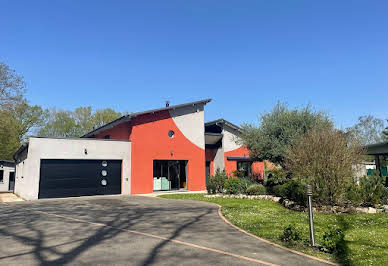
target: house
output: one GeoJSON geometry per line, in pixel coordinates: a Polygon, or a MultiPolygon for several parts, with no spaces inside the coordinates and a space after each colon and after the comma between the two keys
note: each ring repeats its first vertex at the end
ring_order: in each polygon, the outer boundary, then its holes
{"type": "Polygon", "coordinates": [[[264,175],[264,162],[256,162],[251,158],[249,156],[249,152],[246,147],[238,143],[238,138],[242,130],[237,126],[223,119],[219,119],[217,120],[205,123],[206,170],[207,178],[212,175],[214,175],[215,170],[218,169],[224,170],[228,175],[232,175],[234,171],[238,170],[245,172],[245,176],[252,176],[257,179],[262,179],[264,175]]]}
{"type": "Polygon", "coordinates": [[[165,107],[126,115],[90,132],[80,138],[72,139],[30,137],[28,143],[19,148],[14,157],[16,164],[16,178],[15,193],[25,199],[31,199],[110,194],[144,194],[162,190],[177,190],[202,191],[206,189],[206,170],[208,178],[217,168],[225,169],[229,174],[238,168],[245,169],[259,175],[264,164],[253,162],[245,148],[233,141],[238,138],[240,128],[222,119],[204,124],[204,107],[212,100],[208,99],[179,105],[165,107]]]}
{"type": "Polygon", "coordinates": [[[1,160],[0,161],[0,192],[4,192],[13,191],[15,182],[15,163],[11,161],[1,160]]]}

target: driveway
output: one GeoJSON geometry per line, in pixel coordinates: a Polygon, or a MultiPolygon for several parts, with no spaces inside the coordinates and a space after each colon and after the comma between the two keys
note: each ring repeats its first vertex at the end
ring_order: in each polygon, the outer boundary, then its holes
{"type": "Polygon", "coordinates": [[[146,265],[150,264],[165,265],[267,265],[271,264],[286,265],[325,265],[324,263],[296,254],[261,241],[239,231],[224,222],[218,215],[218,205],[202,202],[164,199],[138,196],[99,196],[91,197],[33,201],[27,202],[0,203],[0,265],[17,264],[21,265],[72,264],[113,264],[146,265]]]}

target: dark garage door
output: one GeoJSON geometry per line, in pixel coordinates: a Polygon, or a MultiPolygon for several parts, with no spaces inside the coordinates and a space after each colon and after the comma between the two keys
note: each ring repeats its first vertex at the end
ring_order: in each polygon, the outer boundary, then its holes
{"type": "Polygon", "coordinates": [[[78,196],[100,195],[111,194],[121,194],[121,160],[115,160],[46,160],[41,160],[39,198],[73,197],[78,196]]]}

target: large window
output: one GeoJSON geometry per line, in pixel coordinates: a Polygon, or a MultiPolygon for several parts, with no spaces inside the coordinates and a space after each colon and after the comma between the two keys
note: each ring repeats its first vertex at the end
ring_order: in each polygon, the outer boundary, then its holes
{"type": "Polygon", "coordinates": [[[4,179],[4,170],[0,170],[0,183],[3,183],[4,179]]]}
{"type": "Polygon", "coordinates": [[[247,178],[247,176],[251,176],[251,170],[252,162],[244,161],[237,161],[237,169],[238,171],[243,173],[245,177],[246,176],[247,178]]]}

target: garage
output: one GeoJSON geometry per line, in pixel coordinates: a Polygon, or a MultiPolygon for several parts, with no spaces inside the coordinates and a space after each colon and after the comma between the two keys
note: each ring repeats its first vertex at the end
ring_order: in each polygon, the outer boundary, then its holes
{"type": "Polygon", "coordinates": [[[44,159],[41,162],[40,176],[39,193],[39,198],[53,198],[66,197],[85,196],[98,195],[121,194],[121,168],[122,162],[119,160],[66,160],[44,159]]]}
{"type": "Polygon", "coordinates": [[[57,198],[116,194],[131,195],[131,142],[106,139],[94,139],[76,138],[70,139],[54,138],[30,137],[27,143],[20,147],[14,156],[16,162],[15,183],[15,194],[26,200],[34,200],[46,198],[57,198]]]}

